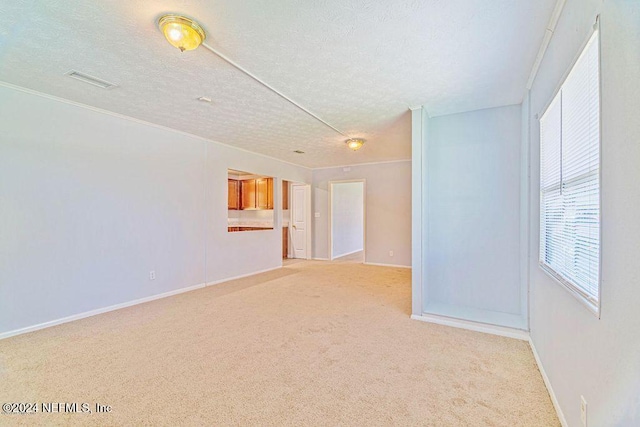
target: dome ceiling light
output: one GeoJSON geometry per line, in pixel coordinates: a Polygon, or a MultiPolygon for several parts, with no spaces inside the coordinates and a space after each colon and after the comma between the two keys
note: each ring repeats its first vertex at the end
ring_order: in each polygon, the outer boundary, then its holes
{"type": "Polygon", "coordinates": [[[196,22],[186,17],[172,14],[168,14],[161,17],[158,22],[158,26],[165,36],[168,42],[183,52],[189,50],[193,50],[200,46],[207,37],[202,27],[196,22]]]}
{"type": "Polygon", "coordinates": [[[351,138],[345,141],[345,142],[349,148],[355,151],[359,150],[363,145],[365,141],[364,139],[358,138],[351,138]]]}

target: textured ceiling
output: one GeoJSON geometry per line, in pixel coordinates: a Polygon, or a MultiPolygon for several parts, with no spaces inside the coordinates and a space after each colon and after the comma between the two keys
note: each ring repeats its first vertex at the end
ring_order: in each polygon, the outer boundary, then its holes
{"type": "Polygon", "coordinates": [[[432,116],[511,104],[521,102],[527,79],[556,0],[246,0],[240,1],[204,0],[110,1],[59,0],[36,1],[0,0],[0,80],[27,88],[165,126],[302,165],[316,167],[411,158],[409,106],[424,105],[432,116]],[[347,149],[342,136],[313,119],[203,48],[182,54],[167,43],[156,26],[157,18],[166,12],[177,12],[196,18],[208,33],[207,43],[350,136],[366,138],[367,144],[356,153],[347,149]],[[103,90],[64,76],[71,68],[120,85],[117,89],[103,90]],[[214,100],[209,104],[195,100],[202,95],[214,100]]]}

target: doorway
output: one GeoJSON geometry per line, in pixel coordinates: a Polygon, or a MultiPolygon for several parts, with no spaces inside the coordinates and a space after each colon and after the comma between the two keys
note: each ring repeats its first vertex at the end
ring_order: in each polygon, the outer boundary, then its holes
{"type": "MultiPolygon", "coordinates": [[[[310,185],[285,181],[288,189],[283,191],[287,198],[288,218],[286,231],[283,227],[283,246],[287,245],[286,256],[283,252],[283,258],[311,259],[311,189],[310,185]]],[[[283,208],[285,207],[283,199],[283,208]]]]}
{"type": "Polygon", "coordinates": [[[365,179],[360,180],[338,181],[329,181],[329,250],[330,260],[351,258],[356,258],[364,263],[365,257],[365,222],[366,218],[365,211],[366,202],[365,197],[366,184],[365,179]]]}

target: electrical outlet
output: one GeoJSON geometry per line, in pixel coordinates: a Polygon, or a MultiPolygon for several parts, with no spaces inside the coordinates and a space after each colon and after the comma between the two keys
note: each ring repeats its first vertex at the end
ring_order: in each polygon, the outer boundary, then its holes
{"type": "Polygon", "coordinates": [[[156,278],[156,274],[155,270],[153,270],[149,272],[149,279],[151,280],[155,280],[156,278]]]}
{"type": "Polygon", "coordinates": [[[389,252],[389,256],[392,257],[394,256],[394,254],[393,250],[390,250],[389,252]]]}
{"type": "Polygon", "coordinates": [[[584,397],[585,396],[580,396],[581,398],[581,403],[580,407],[581,419],[582,425],[585,427],[587,426],[587,403],[584,397]]]}
{"type": "Polygon", "coordinates": [[[315,212],[315,218],[320,218],[320,212],[315,212]]]}

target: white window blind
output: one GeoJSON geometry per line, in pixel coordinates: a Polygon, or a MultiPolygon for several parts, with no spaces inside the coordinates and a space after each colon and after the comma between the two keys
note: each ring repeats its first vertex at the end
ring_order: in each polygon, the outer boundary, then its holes
{"type": "Polygon", "coordinates": [[[540,265],[550,274],[584,300],[595,311],[599,310],[600,253],[600,92],[598,31],[595,31],[556,96],[540,119],[541,164],[540,187],[540,265]]]}

